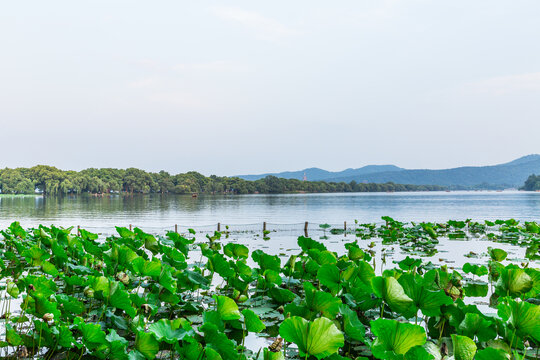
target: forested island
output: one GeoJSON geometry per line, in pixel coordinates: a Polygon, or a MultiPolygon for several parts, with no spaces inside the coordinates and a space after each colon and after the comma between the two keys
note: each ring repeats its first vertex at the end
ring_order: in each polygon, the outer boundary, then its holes
{"type": "Polygon", "coordinates": [[[409,185],[390,183],[357,183],[353,180],[349,183],[342,182],[306,181],[278,178],[274,176],[270,176],[254,181],[243,180],[237,177],[221,177],[214,175],[207,177],[197,172],[190,172],[172,175],[165,171],[155,172],[149,172],[134,168],[122,169],[104,168],[100,169],[91,168],[80,171],[65,171],[51,166],[40,165],[29,168],[0,169],[0,194],[31,194],[40,193],[45,195],[92,194],[126,193],[133,194],[159,193],[164,194],[267,194],[290,193],[371,192],[436,191],[445,190],[445,187],[433,185],[409,185]]]}

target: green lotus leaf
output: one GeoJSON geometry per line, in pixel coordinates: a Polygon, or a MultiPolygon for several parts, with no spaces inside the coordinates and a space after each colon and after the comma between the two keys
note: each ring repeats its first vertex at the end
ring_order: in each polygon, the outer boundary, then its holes
{"type": "Polygon", "coordinates": [[[435,356],[427,351],[423,346],[414,346],[408,351],[407,352],[404,357],[405,360],[430,360],[435,359],[435,356]]]}
{"type": "Polygon", "coordinates": [[[54,318],[58,319],[62,316],[58,308],[58,303],[51,301],[51,299],[54,300],[54,297],[49,296],[45,296],[41,293],[35,293],[30,296],[35,300],[35,313],[40,319],[46,314],[53,314],[54,318]]]}
{"type": "Polygon", "coordinates": [[[443,290],[435,291],[429,290],[427,286],[424,285],[424,281],[420,275],[409,273],[405,273],[397,280],[402,287],[404,292],[413,302],[412,315],[416,315],[418,309],[421,310],[424,315],[429,316],[437,316],[441,314],[441,306],[445,305],[449,305],[453,303],[453,299],[446,295],[443,290]]]}
{"type": "Polygon", "coordinates": [[[479,350],[476,355],[475,360],[509,360],[511,359],[511,355],[506,352],[502,349],[497,349],[489,347],[490,348],[482,349],[484,350],[479,350]]]}
{"type": "Polygon", "coordinates": [[[158,259],[154,259],[151,261],[144,260],[141,256],[133,260],[131,265],[135,273],[139,275],[146,276],[157,277],[161,274],[162,268],[162,262],[158,259]]]}
{"type": "Polygon", "coordinates": [[[226,296],[220,296],[213,296],[217,304],[217,310],[222,320],[236,320],[240,319],[241,315],[238,306],[234,300],[226,296]]]}
{"type": "Polygon", "coordinates": [[[360,260],[364,259],[365,254],[363,250],[358,246],[357,242],[352,242],[354,243],[349,243],[345,244],[345,247],[348,251],[348,255],[349,259],[353,260],[360,260]]]}
{"type": "Polygon", "coordinates": [[[172,268],[166,264],[162,264],[162,268],[161,273],[159,277],[159,284],[172,293],[176,293],[177,286],[177,282],[176,281],[172,275],[172,268]]]}
{"type": "Polygon", "coordinates": [[[540,342],[540,305],[537,305],[522,301],[516,301],[509,298],[507,303],[500,303],[498,306],[498,314],[501,319],[509,324],[511,332],[515,331],[516,335],[523,339],[527,337],[532,337],[535,341],[540,342]]]}
{"type": "Polygon", "coordinates": [[[128,239],[134,239],[135,237],[135,233],[130,230],[129,229],[124,227],[119,227],[117,226],[115,227],[120,237],[128,239]]]}
{"type": "Polygon", "coordinates": [[[321,284],[327,287],[331,292],[335,294],[341,288],[340,281],[341,281],[340,276],[340,271],[336,265],[332,264],[326,264],[321,266],[318,270],[317,274],[317,278],[321,284]]]}
{"type": "Polygon", "coordinates": [[[533,283],[532,287],[530,291],[524,294],[525,299],[526,298],[533,298],[538,297],[536,296],[540,294],[540,271],[536,269],[532,268],[526,268],[525,271],[529,276],[531,279],[533,283]]]}
{"type": "Polygon", "coordinates": [[[282,279],[278,272],[277,272],[273,270],[269,269],[265,271],[264,272],[264,276],[267,283],[268,284],[272,284],[281,285],[282,281],[282,279]]]}
{"type": "Polygon", "coordinates": [[[343,330],[346,335],[352,339],[357,341],[364,342],[365,340],[365,327],[360,321],[356,312],[352,310],[346,305],[342,304],[339,308],[340,312],[343,317],[343,330]]]}
{"type": "Polygon", "coordinates": [[[214,271],[224,278],[230,278],[236,276],[236,274],[231,264],[224,256],[218,253],[216,253],[209,257],[209,261],[206,266],[212,271],[214,271]]]}
{"type": "Polygon", "coordinates": [[[493,323],[489,321],[482,316],[478,314],[474,313],[466,313],[464,318],[459,327],[460,334],[474,339],[475,335],[480,342],[485,342],[489,340],[494,339],[497,335],[496,330],[493,323]]]}
{"type": "Polygon", "coordinates": [[[267,328],[256,313],[249,309],[244,309],[242,312],[244,319],[245,324],[248,331],[251,332],[259,333],[265,329],[267,328]]]}
{"type": "Polygon", "coordinates": [[[32,265],[33,266],[37,266],[41,265],[42,262],[50,257],[50,254],[36,245],[35,245],[30,248],[23,251],[21,255],[25,257],[26,261],[32,265]]]}
{"type": "Polygon", "coordinates": [[[136,234],[139,239],[144,239],[144,247],[153,254],[155,255],[159,252],[160,248],[159,244],[155,237],[153,235],[145,233],[140,229],[138,228],[134,228],[136,234]]]}
{"type": "Polygon", "coordinates": [[[91,286],[95,293],[99,293],[104,298],[108,298],[110,295],[110,282],[108,278],[103,276],[93,278],[90,282],[91,286]]]}
{"type": "Polygon", "coordinates": [[[11,324],[8,323],[4,326],[6,326],[6,340],[9,345],[14,346],[18,346],[22,344],[23,344],[23,339],[11,325],[11,324]]]}
{"type": "Polygon", "coordinates": [[[79,330],[81,331],[84,340],[84,344],[88,347],[88,349],[92,350],[96,348],[106,342],[106,334],[102,329],[100,324],[85,323],[83,319],[79,317],[80,318],[76,318],[76,323],[78,323],[79,330]]]}
{"type": "Polygon", "coordinates": [[[519,268],[514,265],[509,265],[502,271],[495,287],[496,293],[501,296],[510,296],[515,297],[520,295],[526,293],[532,289],[533,285],[533,281],[530,276],[526,273],[524,269],[519,268]]]}
{"type": "Polygon", "coordinates": [[[473,360],[476,353],[477,347],[474,341],[468,337],[454,334],[451,334],[452,339],[454,358],[456,360],[473,360]]]}
{"type": "Polygon", "coordinates": [[[147,359],[154,360],[159,350],[159,342],[152,333],[147,333],[142,331],[138,331],[136,336],[135,343],[135,349],[141,353],[147,359]]]}
{"type": "Polygon", "coordinates": [[[337,263],[337,259],[336,255],[332,252],[327,250],[321,251],[320,251],[316,249],[312,249],[308,251],[308,255],[320,265],[331,264],[335,264],[337,263]]]}
{"type": "Polygon", "coordinates": [[[166,319],[160,319],[160,320],[148,326],[148,331],[154,335],[156,339],[160,342],[165,342],[171,344],[173,344],[185,338],[187,331],[182,328],[178,328],[178,324],[173,321],[166,319]]]}
{"type": "Polygon", "coordinates": [[[110,329],[108,335],[106,335],[106,340],[109,342],[113,342],[117,341],[123,344],[127,344],[130,342],[123,337],[119,335],[118,334],[115,329],[110,329]]]}
{"type": "Polygon", "coordinates": [[[65,348],[71,348],[73,343],[75,342],[75,340],[71,331],[68,327],[69,326],[65,326],[61,325],[63,326],[56,326],[51,329],[51,332],[55,335],[58,342],[58,345],[65,348]]]}
{"type": "Polygon", "coordinates": [[[215,350],[211,347],[207,346],[204,350],[204,353],[206,360],[222,360],[222,358],[216,350],[215,350]]]}
{"type": "Polygon", "coordinates": [[[411,314],[411,309],[414,304],[412,299],[406,295],[403,288],[398,281],[393,277],[374,277],[372,280],[373,290],[375,295],[383,299],[389,306],[392,310],[400,314],[406,315],[411,314]]]}
{"type": "Polygon", "coordinates": [[[283,351],[274,352],[269,350],[268,348],[264,348],[263,351],[263,360],[286,360],[284,356],[283,351]]]}
{"type": "Polygon", "coordinates": [[[225,329],[225,324],[219,313],[216,311],[205,311],[203,314],[203,323],[210,323],[214,325],[218,328],[218,330],[223,332],[225,329]]]}
{"type": "Polygon", "coordinates": [[[224,254],[230,257],[237,258],[235,259],[242,258],[247,259],[249,254],[249,250],[245,245],[232,243],[228,243],[228,244],[224,246],[223,250],[224,254]]]}
{"type": "Polygon", "coordinates": [[[463,272],[466,273],[470,273],[477,276],[481,276],[486,275],[488,274],[488,270],[485,266],[467,263],[466,262],[463,266],[463,272]]]}
{"type": "Polygon", "coordinates": [[[56,301],[60,304],[63,314],[70,318],[80,315],[84,313],[86,309],[84,303],[80,301],[75,297],[63,294],[56,294],[55,297],[56,301]]]}
{"type": "Polygon", "coordinates": [[[273,270],[279,273],[281,272],[281,262],[280,258],[276,255],[273,256],[266,254],[261,250],[257,250],[252,253],[252,259],[258,264],[260,268],[263,272],[269,269],[273,270]]]}
{"type": "Polygon", "coordinates": [[[283,289],[278,287],[274,287],[269,290],[269,294],[271,298],[279,304],[284,304],[289,303],[295,299],[296,295],[291,291],[287,289],[283,289]]]}
{"type": "Polygon", "coordinates": [[[420,266],[422,262],[421,259],[417,259],[411,258],[408,256],[406,258],[401,261],[398,262],[398,265],[400,269],[408,271],[414,267],[416,267],[420,266]]]}
{"type": "Polygon", "coordinates": [[[109,304],[113,307],[123,310],[132,318],[136,316],[136,309],[132,306],[132,302],[129,295],[126,291],[122,289],[120,284],[117,282],[112,282],[111,285],[109,304]]]}
{"type": "Polygon", "coordinates": [[[203,325],[198,329],[204,333],[204,339],[206,346],[211,348],[217,352],[221,356],[223,360],[238,360],[238,353],[235,344],[223,333],[218,331],[217,327],[212,324],[208,323],[203,325]]]}
{"type": "Polygon", "coordinates": [[[317,291],[312,284],[308,282],[304,282],[305,300],[306,305],[312,312],[317,313],[323,313],[323,315],[332,318],[336,316],[339,311],[339,307],[342,303],[340,298],[336,297],[329,293],[322,291],[317,291]]]}
{"type": "Polygon", "coordinates": [[[371,322],[371,332],[377,337],[371,348],[374,356],[379,359],[386,359],[396,355],[404,355],[412,348],[416,346],[421,346],[425,344],[427,337],[424,329],[420,326],[407,323],[401,323],[395,320],[383,319],[381,318],[371,322]]]}
{"type": "Polygon", "coordinates": [[[184,269],[187,267],[186,258],[184,254],[175,248],[174,247],[162,246],[161,249],[163,251],[164,255],[162,259],[166,260],[169,264],[177,269],[184,269]]]}
{"type": "Polygon", "coordinates": [[[297,316],[294,316],[283,321],[279,329],[280,335],[287,341],[295,343],[298,347],[299,352],[301,356],[314,356],[319,359],[329,356],[337,352],[339,348],[344,345],[344,337],[332,321],[326,318],[319,318],[311,322],[297,316]]]}
{"type": "Polygon", "coordinates": [[[508,253],[505,251],[501,249],[497,248],[489,248],[488,252],[492,260],[499,262],[503,261],[507,257],[508,253]]]}
{"type": "Polygon", "coordinates": [[[463,289],[467,297],[486,297],[488,293],[488,284],[468,283],[463,289]]]}
{"type": "Polygon", "coordinates": [[[59,275],[59,272],[55,266],[51,263],[47,261],[43,261],[41,264],[43,272],[52,276],[55,277],[59,275]]]}
{"type": "Polygon", "coordinates": [[[6,289],[6,292],[11,296],[14,298],[16,298],[19,296],[20,292],[19,288],[18,288],[16,283],[12,282],[8,282],[6,289]]]}
{"type": "Polygon", "coordinates": [[[300,236],[297,241],[298,244],[305,253],[306,253],[311,249],[316,249],[320,251],[325,251],[326,247],[321,243],[314,240],[310,238],[302,236],[300,236]]]}
{"type": "Polygon", "coordinates": [[[147,358],[143,354],[136,350],[133,350],[129,352],[128,356],[128,360],[146,360],[147,358]]]}

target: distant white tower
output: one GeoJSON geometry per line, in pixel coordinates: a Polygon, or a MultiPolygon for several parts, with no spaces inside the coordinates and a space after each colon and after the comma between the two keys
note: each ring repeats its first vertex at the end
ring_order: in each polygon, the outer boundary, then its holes
{"type": "Polygon", "coordinates": [[[305,172],[304,171],[303,180],[303,181],[307,181],[307,176],[305,172]]]}

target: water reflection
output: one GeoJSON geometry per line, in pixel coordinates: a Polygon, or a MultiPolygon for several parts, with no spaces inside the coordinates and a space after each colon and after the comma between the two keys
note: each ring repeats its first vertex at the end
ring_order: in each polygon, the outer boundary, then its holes
{"type": "Polygon", "coordinates": [[[129,196],[119,195],[99,197],[89,196],[44,197],[12,196],[0,196],[0,225],[4,227],[14,220],[21,221],[24,226],[34,226],[40,223],[63,225],[78,225],[110,229],[117,225],[134,224],[140,226],[158,228],[169,228],[175,224],[187,225],[226,224],[246,224],[267,222],[284,224],[309,222],[342,224],[344,220],[351,223],[356,219],[362,222],[376,222],[386,215],[404,221],[441,221],[470,218],[477,220],[504,218],[514,218],[522,220],[538,220],[540,216],[540,193],[514,192],[451,192],[427,193],[416,193],[312,194],[223,196],[201,196],[197,198],[177,195],[137,195],[129,196]]]}

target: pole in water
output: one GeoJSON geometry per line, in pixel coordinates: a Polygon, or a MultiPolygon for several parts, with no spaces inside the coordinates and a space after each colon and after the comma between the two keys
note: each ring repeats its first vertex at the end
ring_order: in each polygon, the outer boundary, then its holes
{"type": "Polygon", "coordinates": [[[132,224],[129,224],[129,230],[132,231],[132,224]]]}
{"type": "Polygon", "coordinates": [[[217,231],[220,232],[220,225],[221,225],[218,221],[217,226],[217,231]]]}
{"type": "Polygon", "coordinates": [[[175,224],[175,233],[178,233],[178,226],[179,225],[175,224]]]}
{"type": "Polygon", "coordinates": [[[304,231],[305,237],[308,237],[308,223],[307,221],[305,222],[304,231]]]}
{"type": "Polygon", "coordinates": [[[263,233],[266,231],[267,227],[266,226],[266,222],[263,222],[263,233]]]}
{"type": "Polygon", "coordinates": [[[77,228],[77,236],[80,236],[80,225],[78,225],[77,228]]]}
{"type": "Polygon", "coordinates": [[[345,220],[344,222],[344,236],[346,236],[347,227],[347,223],[345,220]]]}

